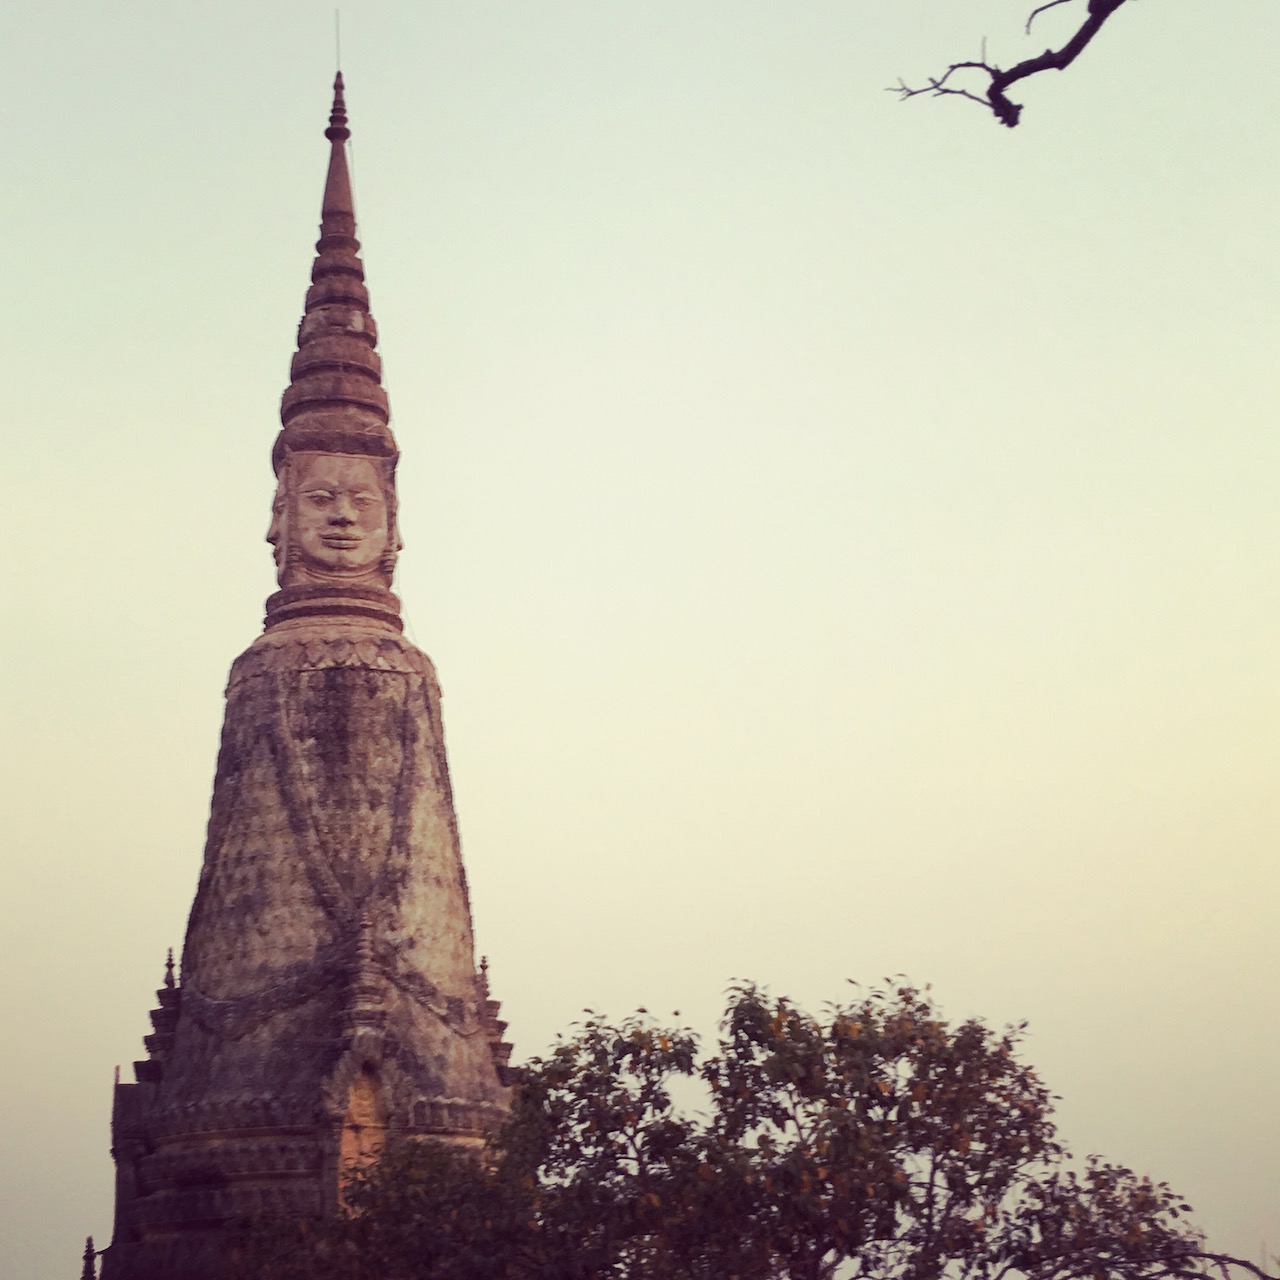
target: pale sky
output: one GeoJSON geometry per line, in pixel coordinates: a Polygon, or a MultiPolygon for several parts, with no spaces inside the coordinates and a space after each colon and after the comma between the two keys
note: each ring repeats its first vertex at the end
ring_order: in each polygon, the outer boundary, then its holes
{"type": "MultiPolygon", "coordinates": [[[[1128,6],[1071,72],[1026,87],[1024,125],[1012,132],[961,102],[897,102],[883,87],[988,48],[1000,60],[1044,47],[1021,41],[1024,0],[526,0],[515,3],[344,0],[342,39],[361,237],[402,458],[400,591],[412,638],[436,660],[477,932],[520,1059],[539,1052],[587,1006],[620,1017],[642,1004],[711,1031],[729,979],[754,978],[813,1007],[892,974],[929,984],[949,1016],[1030,1021],[1027,1055],[1057,1094],[1064,1141],[1167,1181],[1188,1196],[1214,1245],[1253,1257],[1280,1251],[1280,943],[1277,938],[1280,722],[1280,437],[1277,420],[1280,5],[1163,0],[1128,6]]],[[[70,1280],[86,1234],[110,1240],[112,1070],[138,1059],[168,945],[180,946],[201,857],[228,665],[256,636],[272,577],[269,455],[317,233],[333,55],[333,3],[11,0],[0,13],[6,489],[19,533],[3,628],[3,859],[0,1258],[6,1280],[70,1280]]]]}

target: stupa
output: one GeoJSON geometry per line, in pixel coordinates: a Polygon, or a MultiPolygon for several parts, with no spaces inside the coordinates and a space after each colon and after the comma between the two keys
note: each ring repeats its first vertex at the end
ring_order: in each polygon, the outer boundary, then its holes
{"type": "Polygon", "coordinates": [[[272,457],[277,481],[269,531],[280,587],[267,601],[264,633],[232,665],[204,859],[176,978],[171,957],[134,1083],[117,1083],[111,1124],[117,1195],[113,1239],[103,1256],[102,1280],[202,1280],[217,1270],[229,1221],[258,1213],[320,1214],[337,1210],[348,1165],[373,1159],[388,1140],[416,1137],[477,1143],[507,1108],[505,1027],[474,954],[471,912],[446,759],[437,676],[427,656],[405,640],[392,581],[400,541],[395,482],[397,458],[358,242],[346,148],[349,132],[340,73],[326,136],[331,144],[319,241],[272,457]]]}

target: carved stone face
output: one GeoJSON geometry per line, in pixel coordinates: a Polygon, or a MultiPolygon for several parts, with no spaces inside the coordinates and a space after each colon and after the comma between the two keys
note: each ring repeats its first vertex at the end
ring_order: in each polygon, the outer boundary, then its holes
{"type": "Polygon", "coordinates": [[[332,584],[390,587],[400,541],[395,528],[393,463],[357,455],[300,451],[289,451],[280,472],[266,540],[271,544],[281,587],[332,584]]]}
{"type": "Polygon", "coordinates": [[[389,541],[388,508],[381,477],[374,462],[367,458],[337,454],[299,453],[292,456],[290,529],[289,536],[301,568],[324,579],[351,579],[377,573],[389,541]]]}

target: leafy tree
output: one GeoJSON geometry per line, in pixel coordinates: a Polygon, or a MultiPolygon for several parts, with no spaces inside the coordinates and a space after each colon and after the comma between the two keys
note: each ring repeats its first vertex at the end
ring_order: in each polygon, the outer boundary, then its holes
{"type": "Polygon", "coordinates": [[[701,1057],[691,1031],[658,1027],[644,1012],[615,1026],[594,1015],[523,1072],[510,1122],[483,1155],[437,1145],[409,1145],[352,1176],[345,1213],[333,1219],[252,1227],[238,1247],[238,1271],[268,1280],[806,1280],[1196,1280],[1241,1268],[1265,1280],[1267,1273],[1247,1262],[1211,1252],[1187,1220],[1188,1206],[1165,1185],[1094,1158],[1076,1167],[1055,1135],[1050,1092],[1017,1054],[1022,1027],[996,1032],[978,1020],[950,1026],[923,991],[908,986],[872,991],[817,1018],[751,985],[732,990],[716,1053],[701,1057]],[[678,1106],[672,1092],[697,1096],[678,1106]]]}
{"type": "Polygon", "coordinates": [[[1112,15],[1127,4],[1130,0],[1047,0],[1034,8],[1026,20],[1025,33],[1030,36],[1036,19],[1046,11],[1065,5],[1084,5],[1075,11],[1078,23],[1068,38],[1059,45],[1003,68],[987,61],[984,42],[982,55],[976,59],[953,62],[941,75],[931,77],[922,85],[910,86],[900,81],[895,90],[904,99],[924,94],[962,97],[988,107],[1001,123],[1011,128],[1019,123],[1023,107],[1009,98],[1006,92],[1016,83],[1049,70],[1066,70],[1092,41],[1112,15]],[[973,88],[975,76],[979,87],[973,88]]]}

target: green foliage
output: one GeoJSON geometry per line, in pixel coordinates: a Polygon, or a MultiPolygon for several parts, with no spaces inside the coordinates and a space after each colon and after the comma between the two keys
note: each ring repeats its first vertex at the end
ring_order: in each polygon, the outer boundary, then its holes
{"type": "Polygon", "coordinates": [[[977,1020],[951,1027],[918,989],[875,990],[818,1018],[749,984],[732,990],[716,1053],[701,1058],[692,1032],[659,1027],[642,1014],[614,1026],[592,1015],[546,1057],[523,1068],[510,1121],[483,1154],[429,1144],[404,1146],[352,1179],[345,1214],[321,1221],[257,1224],[238,1245],[239,1272],[270,1280],[767,1280],[1110,1280],[1204,1277],[1244,1263],[1207,1252],[1200,1235],[1183,1220],[1189,1208],[1166,1186],[1095,1159],[1077,1168],[1056,1138],[1050,1093],[1017,1055],[1022,1028],[996,1032],[977,1020]],[[701,1092],[700,1110],[676,1105],[677,1095],[701,1092]]]}

